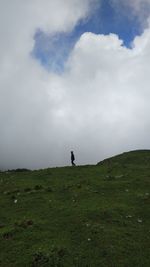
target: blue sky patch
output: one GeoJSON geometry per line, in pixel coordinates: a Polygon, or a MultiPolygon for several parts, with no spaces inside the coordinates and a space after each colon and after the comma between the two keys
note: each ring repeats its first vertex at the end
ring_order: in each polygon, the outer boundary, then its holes
{"type": "Polygon", "coordinates": [[[130,9],[119,13],[114,8],[111,3],[111,0],[103,0],[102,3],[89,18],[80,21],[76,26],[72,32],[66,33],[58,32],[53,35],[49,35],[39,29],[34,36],[35,40],[35,46],[32,55],[47,69],[54,72],[58,73],[62,73],[64,69],[65,63],[67,60],[69,55],[75,44],[83,33],[87,32],[91,32],[97,34],[106,34],[113,33],[118,34],[119,38],[123,40],[124,45],[130,49],[131,43],[136,36],[142,33],[139,20],[137,16],[133,16],[130,9]],[[125,15],[127,11],[128,15],[125,15]]]}

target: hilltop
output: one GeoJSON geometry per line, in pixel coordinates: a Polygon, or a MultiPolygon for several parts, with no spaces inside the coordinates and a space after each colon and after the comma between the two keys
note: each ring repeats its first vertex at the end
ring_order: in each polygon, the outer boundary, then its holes
{"type": "Polygon", "coordinates": [[[150,164],[150,150],[134,150],[136,151],[125,152],[121,154],[104,160],[98,163],[98,165],[103,164],[107,164],[107,163],[123,165],[128,164],[136,165],[139,164],[143,164],[145,165],[150,164]]]}
{"type": "Polygon", "coordinates": [[[150,263],[150,150],[140,150],[125,153],[105,160],[95,165],[58,168],[52,168],[35,171],[21,171],[4,172],[0,173],[0,201],[1,207],[0,230],[0,249],[1,253],[0,262],[0,266],[5,267],[48,267],[50,266],[59,267],[131,267],[135,266],[142,267],[149,267],[150,263]]]}

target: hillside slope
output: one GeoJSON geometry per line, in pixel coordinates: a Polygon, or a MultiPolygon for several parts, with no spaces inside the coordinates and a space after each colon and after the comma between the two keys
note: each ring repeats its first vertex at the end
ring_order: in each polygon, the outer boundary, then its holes
{"type": "Polygon", "coordinates": [[[56,168],[34,171],[14,172],[6,172],[0,173],[0,203],[1,207],[0,226],[0,252],[1,250],[0,263],[0,267],[77,267],[146,267],[150,267],[150,165],[149,163],[150,151],[134,151],[117,156],[106,160],[95,166],[85,166],[56,168]]]}
{"type": "Polygon", "coordinates": [[[150,165],[150,150],[134,150],[136,151],[125,152],[121,154],[104,160],[98,163],[98,165],[108,163],[108,162],[114,164],[119,164],[123,165],[128,164],[137,165],[139,164],[150,165]]]}

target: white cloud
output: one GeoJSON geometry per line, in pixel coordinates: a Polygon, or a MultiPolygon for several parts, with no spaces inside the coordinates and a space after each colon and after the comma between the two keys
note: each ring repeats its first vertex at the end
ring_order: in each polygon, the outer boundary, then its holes
{"type": "Polygon", "coordinates": [[[22,1],[18,0],[10,1],[6,0],[0,2],[0,28],[1,32],[0,55],[0,123],[1,127],[0,142],[0,167],[11,168],[23,167],[36,168],[58,165],[68,164],[70,159],[70,150],[74,149],[78,163],[95,163],[104,157],[125,150],[144,147],[148,148],[150,144],[149,139],[150,122],[149,115],[150,111],[149,104],[150,91],[149,87],[150,79],[149,70],[150,48],[150,29],[145,30],[141,37],[136,38],[132,50],[122,47],[121,42],[116,35],[105,36],[88,33],[83,34],[69,57],[64,74],[60,76],[46,71],[38,62],[30,56],[34,45],[34,35],[38,27],[49,32],[58,31],[69,31],[79,19],[87,15],[92,1],[69,0],[65,1],[60,0],[50,1],[46,0],[42,1],[22,1]]]}
{"type": "Polygon", "coordinates": [[[150,0],[115,0],[111,0],[111,2],[118,12],[118,13],[123,14],[127,16],[129,16],[130,19],[134,21],[136,16],[137,19],[138,18],[140,24],[142,29],[148,26],[148,19],[150,12],[150,0]]]}
{"type": "Polygon", "coordinates": [[[114,35],[105,36],[88,33],[84,34],[76,46],[70,59],[71,69],[66,80],[70,82],[65,86],[70,89],[71,97],[72,115],[74,112],[74,119],[71,121],[76,121],[76,116],[80,114],[76,127],[80,126],[81,131],[83,135],[83,143],[89,143],[93,148],[85,148],[86,153],[93,150],[97,158],[98,152],[102,150],[104,154],[115,153],[120,150],[127,149],[132,149],[142,147],[149,147],[148,130],[150,126],[149,112],[150,110],[148,101],[150,94],[149,86],[150,80],[149,74],[150,40],[150,30],[146,30],[143,35],[135,40],[134,50],[127,49],[121,46],[120,40],[114,35]]]}

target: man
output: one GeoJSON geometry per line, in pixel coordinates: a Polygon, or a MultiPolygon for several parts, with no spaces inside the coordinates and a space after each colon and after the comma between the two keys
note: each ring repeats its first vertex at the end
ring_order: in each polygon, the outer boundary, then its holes
{"type": "Polygon", "coordinates": [[[75,157],[73,151],[71,151],[71,160],[72,166],[75,166],[74,159],[75,161],[75,157]]]}

